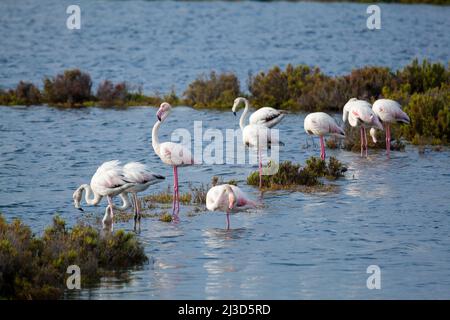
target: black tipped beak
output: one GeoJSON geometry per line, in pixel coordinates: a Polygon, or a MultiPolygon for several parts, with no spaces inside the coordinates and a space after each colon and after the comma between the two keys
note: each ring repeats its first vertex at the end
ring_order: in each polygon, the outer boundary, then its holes
{"type": "Polygon", "coordinates": [[[160,122],[161,121],[161,117],[158,115],[157,114],[157,118],[160,122]]]}
{"type": "Polygon", "coordinates": [[[233,112],[234,116],[236,116],[236,112],[233,112]]]}
{"type": "Polygon", "coordinates": [[[81,211],[84,212],[84,208],[83,210],[81,207],[77,209],[81,211]]]}

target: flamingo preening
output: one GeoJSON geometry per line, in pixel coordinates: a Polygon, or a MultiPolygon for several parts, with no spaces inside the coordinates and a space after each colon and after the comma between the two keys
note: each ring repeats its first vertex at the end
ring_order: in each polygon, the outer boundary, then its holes
{"type": "MultiPolygon", "coordinates": [[[[383,124],[385,128],[386,136],[386,148],[387,156],[390,157],[391,137],[390,125],[397,123],[404,123],[409,124],[410,120],[409,116],[401,109],[401,105],[397,102],[393,100],[387,99],[379,99],[374,102],[372,108],[373,112],[377,115],[383,124]]],[[[377,142],[376,135],[376,131],[375,127],[370,129],[370,134],[375,144],[377,142]]]]}
{"type": "Polygon", "coordinates": [[[257,203],[249,199],[243,191],[238,187],[233,185],[227,184],[223,184],[216,186],[212,187],[207,193],[206,198],[206,206],[209,211],[225,211],[227,219],[227,230],[231,229],[230,228],[230,220],[229,216],[231,212],[237,212],[242,211],[248,209],[257,207],[257,203]]]}
{"type": "Polygon", "coordinates": [[[372,111],[371,104],[363,100],[359,100],[355,98],[351,98],[345,105],[343,109],[343,118],[344,124],[348,120],[349,124],[353,127],[360,127],[361,143],[361,156],[363,156],[363,151],[364,149],[366,158],[368,154],[367,145],[367,141],[366,128],[376,128],[382,130],[384,129],[377,115],[372,111]]]}
{"type": "Polygon", "coordinates": [[[122,166],[118,160],[114,160],[103,163],[92,176],[90,184],[83,184],[74,192],[73,197],[75,207],[81,210],[81,202],[83,191],[86,191],[85,200],[90,205],[95,205],[99,203],[103,197],[107,197],[108,203],[103,220],[102,219],[103,225],[111,225],[113,222],[113,208],[115,207],[113,203],[112,198],[135,186],[137,184],[128,182],[125,178],[122,166]],[[94,197],[95,198],[90,198],[92,192],[94,197]]]}
{"type": "MultiPolygon", "coordinates": [[[[262,107],[251,114],[249,118],[249,124],[256,124],[263,125],[269,128],[271,128],[280,122],[284,117],[287,112],[284,110],[280,110],[269,107],[262,107]]],[[[245,98],[239,97],[234,100],[232,110],[235,116],[237,109],[242,102],[245,106],[243,114],[241,118],[244,117],[244,121],[249,108],[249,101],[245,98]]]]}
{"type": "Polygon", "coordinates": [[[179,209],[179,201],[178,178],[178,167],[193,165],[194,161],[190,151],[182,145],[177,143],[169,142],[160,143],[158,137],[159,127],[169,115],[172,109],[171,105],[164,101],[157,112],[157,120],[152,129],[152,145],[155,152],[160,158],[162,162],[173,167],[174,183],[173,206],[173,210],[172,214],[174,218],[178,219],[179,209]]]}
{"type": "Polygon", "coordinates": [[[309,114],[305,117],[304,124],[304,129],[308,135],[316,135],[320,137],[321,155],[321,159],[325,160],[326,155],[325,151],[324,136],[327,135],[333,135],[343,137],[345,137],[345,133],[343,129],[337,124],[334,118],[327,114],[323,112],[315,112],[309,114]]]}

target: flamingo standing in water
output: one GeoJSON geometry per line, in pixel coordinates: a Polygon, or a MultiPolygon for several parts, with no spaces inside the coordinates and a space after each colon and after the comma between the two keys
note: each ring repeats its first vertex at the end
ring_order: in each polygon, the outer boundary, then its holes
{"type": "Polygon", "coordinates": [[[345,105],[343,109],[343,118],[344,124],[348,120],[349,124],[353,127],[360,127],[361,143],[361,156],[363,156],[363,151],[364,149],[366,158],[368,154],[367,145],[367,141],[366,128],[377,128],[383,131],[383,127],[377,115],[372,111],[371,104],[363,100],[359,100],[355,98],[351,98],[345,105]]]}
{"type": "Polygon", "coordinates": [[[327,114],[322,112],[315,112],[309,114],[305,117],[304,124],[304,129],[308,135],[316,135],[320,137],[321,155],[321,159],[325,160],[326,155],[325,151],[324,136],[327,135],[333,135],[343,137],[345,137],[345,133],[343,129],[337,124],[334,118],[327,114]]]}
{"type": "Polygon", "coordinates": [[[177,143],[169,142],[160,143],[158,137],[159,128],[161,124],[169,115],[172,109],[171,105],[164,101],[157,112],[157,121],[154,125],[152,131],[152,145],[155,152],[160,158],[162,162],[173,167],[174,183],[173,208],[172,214],[174,218],[178,218],[179,210],[179,201],[178,178],[178,167],[193,165],[194,161],[190,151],[182,145],[177,143]]]}
{"type": "MultiPolygon", "coordinates": [[[[273,144],[283,145],[281,141],[272,136],[271,129],[266,125],[269,124],[272,126],[277,124],[273,122],[267,122],[264,124],[256,123],[252,123],[245,125],[246,116],[248,111],[248,102],[246,102],[246,107],[240,118],[239,124],[242,132],[243,142],[246,146],[251,147],[256,147],[258,154],[259,178],[259,187],[261,190],[262,184],[262,166],[261,149],[263,144],[269,147],[273,144]]],[[[247,100],[243,98],[236,98],[233,108],[233,113],[236,114],[236,109],[238,104],[242,101],[247,101],[247,100]]],[[[280,118],[277,123],[281,120],[280,118]]]]}
{"type": "Polygon", "coordinates": [[[231,229],[230,228],[230,217],[229,219],[230,212],[237,212],[242,211],[248,209],[257,207],[257,203],[247,198],[244,192],[238,187],[233,185],[227,184],[223,184],[216,186],[212,187],[208,192],[206,198],[206,206],[209,211],[225,211],[227,219],[227,230],[231,229]]]}
{"type": "Polygon", "coordinates": [[[135,186],[135,183],[131,183],[125,179],[123,169],[118,160],[113,160],[104,163],[99,167],[91,179],[90,185],[88,184],[83,184],[74,192],[73,197],[75,207],[82,210],[80,205],[82,197],[83,191],[86,191],[85,200],[90,205],[95,205],[99,203],[103,197],[107,197],[108,203],[103,220],[102,219],[103,225],[111,225],[113,222],[113,208],[115,207],[113,203],[112,198],[135,186]],[[94,198],[89,198],[93,192],[94,198]]]}
{"type": "MultiPolygon", "coordinates": [[[[280,110],[269,107],[262,107],[251,114],[249,120],[249,124],[256,124],[263,125],[269,128],[271,128],[280,122],[284,117],[287,112],[284,110],[280,110]]],[[[245,98],[239,97],[234,100],[232,110],[235,116],[237,109],[242,102],[245,106],[243,114],[241,118],[246,116],[249,108],[249,101],[245,98]]]]}
{"type": "MultiPolygon", "coordinates": [[[[393,100],[387,99],[379,99],[374,102],[372,109],[375,114],[376,114],[384,125],[386,133],[386,146],[387,156],[390,157],[391,137],[390,124],[400,123],[404,123],[409,124],[410,120],[409,116],[401,109],[401,105],[397,102],[393,100]]],[[[370,134],[375,144],[377,142],[376,135],[376,131],[375,127],[370,129],[370,134]]]]}
{"type": "Polygon", "coordinates": [[[136,184],[123,192],[127,194],[129,193],[132,195],[132,199],[134,210],[134,228],[136,231],[136,225],[141,219],[141,212],[140,203],[138,198],[137,193],[147,190],[150,185],[157,183],[165,179],[165,177],[151,172],[147,166],[141,163],[137,162],[131,162],[126,164],[123,168],[123,173],[126,180],[130,182],[136,184]]]}

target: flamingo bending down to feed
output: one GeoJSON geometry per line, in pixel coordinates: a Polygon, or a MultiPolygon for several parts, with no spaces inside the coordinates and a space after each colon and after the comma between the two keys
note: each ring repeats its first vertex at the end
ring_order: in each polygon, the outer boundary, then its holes
{"type": "Polygon", "coordinates": [[[345,105],[343,109],[343,118],[344,124],[348,120],[349,124],[353,127],[360,127],[361,143],[361,156],[363,156],[363,151],[364,149],[366,158],[368,154],[367,145],[367,141],[366,128],[376,128],[382,130],[384,129],[377,115],[372,111],[371,104],[363,100],[359,100],[355,98],[351,98],[345,105]]]}
{"type": "Polygon", "coordinates": [[[324,160],[326,155],[325,151],[324,136],[327,135],[333,135],[341,137],[345,137],[345,133],[343,129],[337,124],[334,118],[327,114],[323,112],[315,112],[309,114],[305,117],[304,124],[304,129],[308,135],[316,135],[320,137],[321,155],[321,159],[324,160]]]}
{"type": "Polygon", "coordinates": [[[82,197],[83,191],[86,191],[85,200],[90,205],[95,205],[99,203],[103,197],[107,197],[108,203],[103,220],[102,221],[104,226],[113,222],[113,210],[114,206],[112,198],[135,186],[137,184],[128,182],[125,178],[122,166],[120,165],[120,161],[116,160],[112,160],[104,163],[100,166],[92,177],[90,184],[83,184],[74,192],[73,197],[75,207],[82,210],[80,205],[82,197]],[[89,198],[92,192],[94,196],[93,200],[89,198]]]}
{"type": "Polygon", "coordinates": [[[132,196],[132,200],[134,209],[134,229],[136,229],[136,224],[141,218],[141,212],[140,203],[138,198],[137,193],[147,190],[150,185],[157,183],[165,179],[165,177],[151,172],[147,166],[141,163],[137,162],[131,162],[126,164],[123,168],[123,173],[126,181],[133,183],[135,185],[127,189],[124,193],[128,194],[129,192],[132,196]]]}
{"type": "MultiPolygon", "coordinates": [[[[262,144],[270,148],[272,144],[284,145],[283,143],[274,137],[273,137],[271,133],[271,129],[267,125],[268,124],[266,121],[266,125],[254,123],[254,124],[251,123],[245,126],[246,117],[248,109],[248,103],[246,103],[246,107],[240,118],[239,124],[242,132],[242,136],[243,142],[246,146],[251,147],[256,147],[258,154],[259,178],[259,187],[261,190],[262,184],[262,163],[261,152],[262,144]]],[[[236,114],[235,110],[240,101],[248,101],[243,98],[236,98],[233,108],[233,113],[236,114]]],[[[269,123],[273,126],[273,122],[269,123]]]]}
{"type": "MultiPolygon", "coordinates": [[[[256,124],[263,125],[269,128],[271,128],[280,122],[284,117],[287,112],[288,111],[275,109],[270,107],[262,107],[251,114],[249,120],[249,124],[256,124]]],[[[234,103],[232,109],[234,115],[236,115],[237,109],[242,102],[245,106],[243,114],[241,118],[244,117],[244,120],[249,108],[249,101],[245,98],[239,97],[234,100],[234,103]]]]}
{"type": "Polygon", "coordinates": [[[231,229],[230,228],[230,220],[229,216],[232,211],[234,213],[248,209],[257,207],[257,203],[247,198],[246,194],[238,187],[233,185],[228,184],[224,184],[216,186],[212,187],[208,192],[206,198],[206,206],[209,211],[225,211],[227,219],[227,230],[231,229]]]}
{"type": "MultiPolygon", "coordinates": [[[[376,114],[384,125],[386,134],[386,146],[387,156],[389,157],[390,153],[391,141],[391,137],[390,124],[400,123],[404,123],[409,124],[410,120],[409,116],[401,109],[401,105],[397,102],[393,100],[387,99],[380,99],[375,101],[372,107],[373,112],[376,114]]],[[[375,144],[377,142],[376,135],[376,131],[375,127],[370,129],[370,134],[375,144]]]]}
{"type": "Polygon", "coordinates": [[[152,129],[152,145],[155,152],[160,158],[162,162],[173,167],[174,183],[173,208],[172,216],[178,219],[179,209],[179,201],[178,178],[178,167],[193,165],[194,161],[190,151],[185,147],[178,143],[168,142],[160,143],[158,137],[159,128],[161,124],[169,115],[172,109],[171,105],[164,101],[157,112],[157,120],[152,129]]]}

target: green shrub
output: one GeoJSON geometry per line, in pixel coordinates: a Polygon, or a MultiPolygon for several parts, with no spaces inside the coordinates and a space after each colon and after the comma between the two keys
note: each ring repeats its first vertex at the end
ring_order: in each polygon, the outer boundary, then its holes
{"type": "Polygon", "coordinates": [[[439,63],[431,63],[425,59],[421,65],[416,58],[412,63],[406,66],[401,70],[397,71],[397,77],[399,82],[403,85],[407,85],[410,94],[417,93],[422,93],[433,88],[439,88],[443,84],[450,84],[450,71],[446,70],[445,66],[439,63]]]}
{"type": "Polygon", "coordinates": [[[411,117],[411,124],[402,127],[402,131],[407,139],[411,140],[413,143],[418,144],[420,140],[424,140],[434,144],[446,143],[450,143],[450,85],[446,84],[439,88],[434,88],[429,90],[424,93],[416,93],[411,96],[409,103],[405,106],[404,111],[411,117]]]}
{"type": "MultiPolygon", "coordinates": [[[[306,161],[306,165],[303,167],[299,164],[295,164],[290,161],[285,161],[279,164],[278,171],[272,175],[262,175],[262,184],[263,188],[272,189],[278,189],[287,187],[304,186],[314,186],[322,184],[319,178],[324,177],[331,179],[336,179],[343,176],[343,174],[346,170],[342,163],[333,157],[330,157],[328,164],[325,161],[315,157],[311,157],[306,161]]],[[[254,170],[247,178],[247,184],[257,186],[259,186],[259,172],[254,170]]]]}
{"type": "Polygon", "coordinates": [[[41,237],[35,236],[28,227],[17,219],[8,224],[0,214],[0,299],[58,299],[63,296],[67,274],[67,267],[74,264],[79,266],[81,270],[81,280],[82,286],[94,284],[98,282],[101,276],[107,274],[108,271],[116,271],[141,265],[147,261],[143,248],[132,233],[126,233],[120,230],[112,234],[101,235],[99,231],[87,225],[79,224],[69,230],[61,218],[55,217],[52,225],[46,229],[41,237]]]}
{"type": "Polygon", "coordinates": [[[199,76],[195,81],[190,84],[184,94],[187,104],[191,106],[200,108],[204,107],[223,108],[231,108],[234,100],[236,97],[240,96],[240,86],[238,78],[234,74],[228,73],[224,73],[217,75],[213,70],[208,77],[204,75],[199,76]]]}
{"type": "Polygon", "coordinates": [[[71,70],[67,70],[53,78],[44,78],[44,96],[46,101],[51,104],[58,104],[70,106],[75,106],[80,105],[84,102],[92,99],[91,92],[92,82],[89,74],[82,72],[76,68],[71,70]]]}

